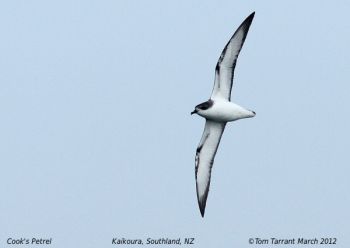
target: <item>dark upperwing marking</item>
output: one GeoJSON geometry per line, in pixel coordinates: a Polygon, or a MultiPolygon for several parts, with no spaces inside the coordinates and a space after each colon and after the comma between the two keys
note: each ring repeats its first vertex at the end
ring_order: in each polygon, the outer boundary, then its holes
{"type": "Polygon", "coordinates": [[[202,143],[198,146],[196,150],[195,163],[195,177],[197,180],[197,175],[199,163],[200,162],[199,160],[199,156],[203,146],[209,136],[209,132],[207,135],[206,133],[205,139],[204,137],[203,143],[202,143]]]}
{"type": "MultiPolygon", "coordinates": [[[[219,79],[220,75],[220,69],[221,63],[226,55],[227,49],[231,42],[236,38],[236,33],[237,35],[238,31],[242,29],[244,33],[241,41],[241,45],[238,50],[236,56],[232,61],[232,64],[227,66],[227,68],[231,68],[232,69],[231,80],[231,84],[230,88],[232,89],[232,84],[234,76],[234,68],[235,68],[238,56],[242,48],[244,43],[251,24],[255,14],[255,12],[254,12],[248,16],[241,24],[237,29],[228,42],[225,46],[219,58],[215,68],[215,75],[218,80],[217,84],[217,88],[220,89],[220,83],[221,83],[219,79]]],[[[229,101],[231,97],[229,94],[229,101]]]]}

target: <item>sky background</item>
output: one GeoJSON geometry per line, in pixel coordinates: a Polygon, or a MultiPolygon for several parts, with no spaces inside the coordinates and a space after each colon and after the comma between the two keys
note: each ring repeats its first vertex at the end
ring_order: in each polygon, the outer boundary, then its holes
{"type": "Polygon", "coordinates": [[[24,1],[16,0],[0,2],[0,197],[0,247],[6,247],[7,238],[53,237],[52,247],[112,247],[112,238],[176,238],[195,237],[195,247],[262,247],[248,244],[248,238],[309,238],[334,237],[338,239],[337,247],[350,247],[350,195],[349,191],[350,103],[350,34],[349,1],[168,1],[24,1]],[[232,98],[234,102],[256,111],[256,118],[241,120],[227,125],[215,160],[205,218],[201,217],[197,204],[194,173],[194,157],[204,126],[202,117],[189,115],[195,105],[208,99],[212,90],[215,64],[225,44],[242,21],[254,10],[256,14],[237,64],[232,98]]]}

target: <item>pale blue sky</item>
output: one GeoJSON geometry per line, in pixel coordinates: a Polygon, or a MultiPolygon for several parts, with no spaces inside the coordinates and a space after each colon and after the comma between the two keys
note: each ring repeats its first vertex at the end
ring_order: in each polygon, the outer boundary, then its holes
{"type": "Polygon", "coordinates": [[[270,238],[335,237],[339,239],[337,247],[348,247],[350,243],[349,151],[350,93],[349,81],[350,35],[349,1],[171,1],[24,1],[1,1],[0,6],[0,116],[0,161],[1,169],[0,192],[0,245],[5,248],[7,237],[50,237],[54,239],[52,247],[110,247],[112,237],[138,238],[155,237],[196,237],[196,247],[255,247],[247,243],[250,237],[270,238]],[[215,64],[225,44],[242,21],[254,10],[256,14],[237,64],[232,100],[257,112],[256,118],[238,121],[227,126],[214,165],[205,218],[201,218],[197,205],[194,176],[194,154],[204,126],[204,119],[190,114],[196,104],[208,99],[213,85],[215,64]]]}

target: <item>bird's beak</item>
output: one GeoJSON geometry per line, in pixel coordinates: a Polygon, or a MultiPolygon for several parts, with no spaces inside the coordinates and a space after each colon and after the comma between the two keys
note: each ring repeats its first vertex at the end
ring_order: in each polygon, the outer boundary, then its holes
{"type": "Polygon", "coordinates": [[[191,112],[191,115],[197,113],[197,110],[195,110],[191,112]]]}

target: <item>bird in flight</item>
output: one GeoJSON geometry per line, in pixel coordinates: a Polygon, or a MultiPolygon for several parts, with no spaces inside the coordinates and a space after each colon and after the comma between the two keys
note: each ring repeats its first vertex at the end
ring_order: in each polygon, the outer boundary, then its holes
{"type": "Polygon", "coordinates": [[[227,122],[235,121],[244,118],[250,118],[255,116],[255,112],[242,107],[230,101],[231,99],[231,92],[236,62],[247,35],[250,26],[254,17],[255,12],[253,12],[242,23],[235,32],[224,48],[216,65],[215,72],[215,78],[214,85],[210,99],[196,106],[194,110],[191,114],[198,114],[206,119],[204,130],[199,144],[196,151],[195,162],[195,172],[197,196],[199,207],[202,217],[204,217],[205,209],[210,185],[211,171],[220,140],[227,122]]]}

